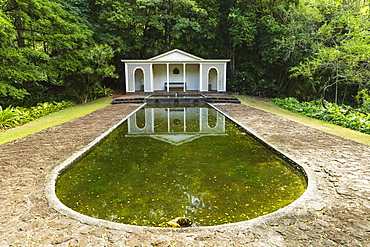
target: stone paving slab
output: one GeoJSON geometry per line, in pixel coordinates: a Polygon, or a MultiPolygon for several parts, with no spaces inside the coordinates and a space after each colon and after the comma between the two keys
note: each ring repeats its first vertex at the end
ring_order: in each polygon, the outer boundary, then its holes
{"type": "Polygon", "coordinates": [[[302,197],[284,209],[250,221],[221,226],[179,229],[167,229],[144,227],[125,226],[117,227],[106,224],[84,223],[80,220],[65,215],[52,208],[45,196],[45,186],[47,177],[55,167],[90,143],[101,134],[124,118],[141,105],[111,105],[82,117],[40,132],[25,138],[0,146],[0,182],[2,190],[0,192],[0,246],[370,246],[370,147],[313,129],[272,114],[243,105],[235,104],[217,104],[216,107],[237,121],[252,133],[263,139],[301,165],[307,172],[309,179],[309,187],[302,197]]]}

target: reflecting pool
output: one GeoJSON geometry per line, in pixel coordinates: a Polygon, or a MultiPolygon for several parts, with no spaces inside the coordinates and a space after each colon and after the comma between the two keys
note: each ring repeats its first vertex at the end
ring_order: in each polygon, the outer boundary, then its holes
{"type": "Polygon", "coordinates": [[[82,214],[119,223],[147,226],[158,226],[167,227],[172,226],[168,222],[178,217],[186,217],[192,220],[193,226],[209,226],[244,221],[270,213],[289,204],[298,198],[305,190],[307,186],[306,177],[286,161],[257,141],[214,109],[205,106],[167,107],[162,106],[152,107],[148,106],[139,110],[105,139],[69,168],[58,178],[56,189],[57,196],[65,205],[82,214]]]}

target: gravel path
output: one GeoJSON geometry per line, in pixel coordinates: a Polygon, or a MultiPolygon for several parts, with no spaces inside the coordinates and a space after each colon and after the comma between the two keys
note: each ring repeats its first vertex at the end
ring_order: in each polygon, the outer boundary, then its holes
{"type": "Polygon", "coordinates": [[[216,104],[217,108],[236,120],[250,131],[304,167],[309,177],[309,188],[303,196],[287,207],[274,213],[252,220],[235,224],[213,227],[178,229],[168,229],[127,226],[116,227],[108,224],[90,224],[64,215],[52,208],[45,196],[46,178],[56,166],[87,145],[104,132],[141,105],[111,105],[82,117],[40,132],[28,137],[0,146],[0,183],[2,189],[0,193],[0,246],[224,246],[370,246],[370,147],[313,129],[272,114],[243,105],[235,104],[216,104]]]}

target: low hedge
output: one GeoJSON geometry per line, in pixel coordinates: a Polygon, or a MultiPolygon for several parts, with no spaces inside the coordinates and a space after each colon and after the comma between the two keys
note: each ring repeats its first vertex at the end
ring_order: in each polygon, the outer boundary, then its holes
{"type": "Polygon", "coordinates": [[[4,131],[4,130],[25,124],[36,119],[71,106],[75,105],[75,103],[71,101],[63,101],[61,102],[51,102],[39,103],[35,106],[29,108],[19,107],[12,107],[10,106],[4,109],[0,105],[0,130],[4,131]]]}
{"type": "Polygon", "coordinates": [[[340,105],[324,101],[325,108],[321,101],[317,100],[308,102],[300,102],[295,98],[290,97],[283,99],[277,98],[273,99],[274,103],[283,108],[303,115],[321,120],[358,131],[368,134],[370,134],[370,114],[362,109],[356,109],[346,105],[340,105]]]}

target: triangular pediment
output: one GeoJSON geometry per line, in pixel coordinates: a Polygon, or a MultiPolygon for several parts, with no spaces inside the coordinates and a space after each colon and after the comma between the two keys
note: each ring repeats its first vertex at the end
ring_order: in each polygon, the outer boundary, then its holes
{"type": "Polygon", "coordinates": [[[178,146],[195,140],[201,137],[212,136],[225,136],[228,134],[224,133],[204,133],[200,134],[200,133],[187,134],[181,133],[183,134],[177,133],[179,134],[169,134],[165,133],[159,134],[160,133],[156,134],[127,134],[126,137],[149,137],[158,140],[162,141],[178,146]]]}
{"type": "Polygon", "coordinates": [[[167,142],[173,145],[175,145],[177,146],[194,140],[202,136],[200,135],[189,135],[184,134],[180,135],[151,135],[152,138],[167,142]]]}
{"type": "Polygon", "coordinates": [[[193,55],[177,49],[175,49],[170,51],[149,59],[151,61],[202,61],[203,59],[194,55],[193,55]]]}

